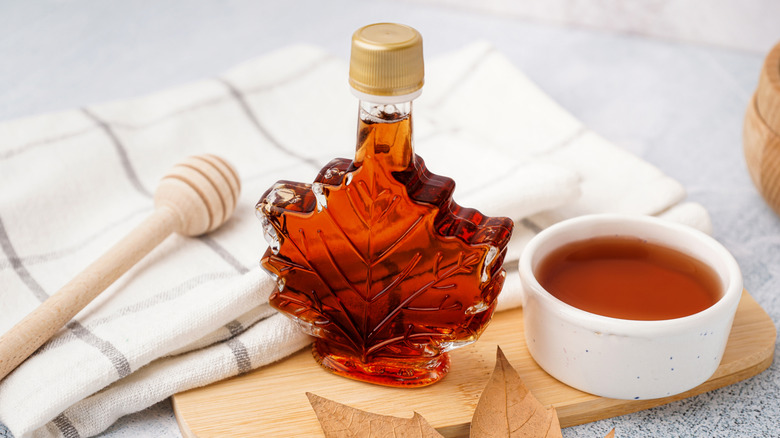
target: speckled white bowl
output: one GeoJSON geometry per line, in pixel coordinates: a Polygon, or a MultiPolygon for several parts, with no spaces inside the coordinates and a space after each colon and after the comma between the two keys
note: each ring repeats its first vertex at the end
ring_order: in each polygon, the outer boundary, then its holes
{"type": "Polygon", "coordinates": [[[720,363],[743,288],[741,272],[733,256],[719,243],[709,236],[692,228],[652,217],[616,215],[590,215],[567,220],[543,230],[528,243],[521,257],[519,266],[524,292],[523,296],[525,335],[529,351],[538,364],[553,377],[575,388],[601,396],[620,399],[645,399],[665,397],[683,392],[705,382],[714,372],[720,363]],[[712,306],[698,313],[677,319],[650,321],[625,320],[593,314],[564,303],[545,291],[533,275],[541,260],[553,250],[568,242],[595,237],[616,235],[637,237],[672,248],[692,256],[711,266],[718,275],[722,286],[722,297],[712,306]]]}

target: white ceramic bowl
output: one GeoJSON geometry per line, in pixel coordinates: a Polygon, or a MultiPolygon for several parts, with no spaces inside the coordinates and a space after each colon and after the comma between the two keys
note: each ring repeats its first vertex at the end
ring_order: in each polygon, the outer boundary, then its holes
{"type": "Polygon", "coordinates": [[[740,270],[732,255],[719,243],[709,236],[692,228],[652,217],[616,215],[590,215],[567,220],[543,230],[528,243],[521,257],[519,266],[524,292],[523,300],[526,341],[531,355],[542,368],[555,378],[575,388],[604,397],[623,399],[649,399],[674,395],[695,387],[708,379],[720,364],[743,288],[740,270]],[[564,303],[543,289],[533,274],[541,260],[554,249],[569,242],[601,236],[637,236],[638,237],[680,251],[704,262],[716,271],[722,286],[722,296],[713,306],[695,314],[677,319],[645,321],[619,319],[593,314],[564,303]]]}

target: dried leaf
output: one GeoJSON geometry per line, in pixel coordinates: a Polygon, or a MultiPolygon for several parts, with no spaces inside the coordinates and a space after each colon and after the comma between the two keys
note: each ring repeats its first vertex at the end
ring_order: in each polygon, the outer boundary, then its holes
{"type": "Polygon", "coordinates": [[[614,438],[615,436],[615,430],[614,428],[603,438],[614,438]]]}
{"type": "Polygon", "coordinates": [[[412,418],[406,419],[370,413],[338,403],[311,393],[306,393],[327,438],[356,438],[360,437],[373,438],[443,438],[422,416],[415,412],[412,418]]]}
{"type": "Polygon", "coordinates": [[[509,363],[500,348],[498,348],[495,368],[481,396],[472,419],[470,437],[475,438],[510,437],[548,438],[563,437],[555,408],[546,409],[530,392],[524,384],[516,371],[509,363]]]}

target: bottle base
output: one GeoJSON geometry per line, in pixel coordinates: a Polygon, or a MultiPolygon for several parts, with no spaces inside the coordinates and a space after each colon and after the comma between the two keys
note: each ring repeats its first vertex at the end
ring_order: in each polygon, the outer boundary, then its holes
{"type": "Polygon", "coordinates": [[[449,372],[450,362],[449,354],[445,353],[435,357],[415,359],[402,359],[380,358],[370,362],[363,362],[359,359],[338,352],[332,349],[323,340],[316,340],[312,346],[312,353],[315,359],[323,368],[337,375],[357,380],[380,385],[396,387],[418,387],[430,385],[442,379],[449,372]]]}

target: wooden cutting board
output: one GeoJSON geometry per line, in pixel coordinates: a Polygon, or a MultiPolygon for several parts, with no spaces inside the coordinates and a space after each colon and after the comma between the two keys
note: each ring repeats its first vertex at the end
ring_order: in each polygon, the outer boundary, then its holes
{"type": "Polygon", "coordinates": [[[502,312],[497,314],[478,342],[452,352],[451,372],[440,383],[417,389],[382,387],[342,378],[326,372],[316,364],[307,348],[281,361],[246,374],[173,396],[173,408],[184,437],[262,437],[324,436],[304,393],[311,392],[350,406],[376,413],[408,418],[416,411],[447,437],[468,437],[469,422],[482,390],[494,366],[496,350],[498,344],[531,391],[543,404],[556,406],[562,428],[625,414],[660,405],[722,387],[758,374],[772,364],[776,335],[774,323],[756,301],[745,290],[741,300],[723,359],[715,374],[705,383],[685,393],[662,399],[633,401],[608,399],[585,393],[561,383],[539,368],[527,352],[523,331],[523,314],[521,309],[502,312]]]}

